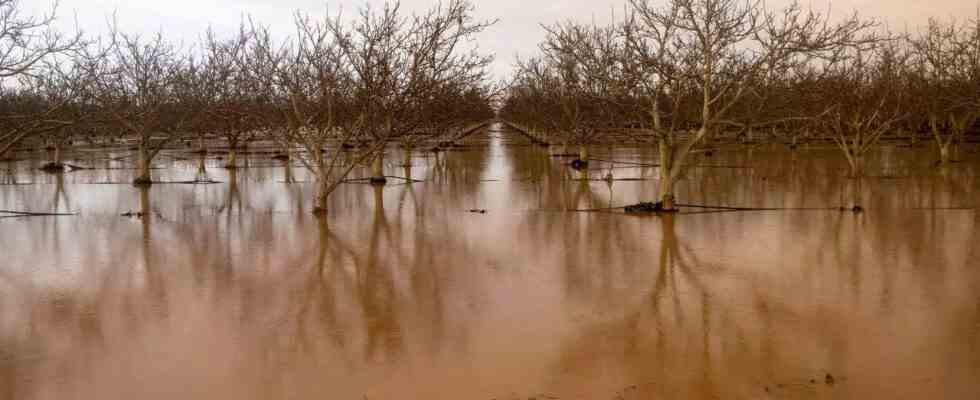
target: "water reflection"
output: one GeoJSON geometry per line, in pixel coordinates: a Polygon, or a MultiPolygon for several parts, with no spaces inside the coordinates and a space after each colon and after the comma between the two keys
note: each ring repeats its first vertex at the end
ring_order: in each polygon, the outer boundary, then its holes
{"type": "MultiPolygon", "coordinates": [[[[303,169],[258,157],[240,170],[205,169],[216,185],[119,186],[131,172],[115,161],[91,161],[96,170],[49,176],[18,162],[0,184],[0,209],[59,209],[82,212],[76,218],[0,219],[0,398],[185,398],[220,399],[327,398],[812,398],[974,398],[980,391],[974,379],[980,371],[980,308],[977,303],[976,216],[972,210],[934,209],[972,207],[976,200],[974,163],[960,163],[944,178],[911,153],[889,148],[868,165],[882,165],[856,189],[869,209],[861,215],[836,211],[848,180],[833,172],[843,167],[832,151],[761,148],[747,152],[719,150],[681,181],[680,196],[693,204],[825,209],[817,210],[687,214],[670,217],[629,217],[613,212],[561,212],[619,206],[656,197],[656,164],[650,149],[592,149],[595,157],[621,163],[597,163],[582,173],[568,168],[547,149],[498,128],[445,152],[390,156],[392,172],[424,182],[345,186],[334,196],[331,216],[319,219],[309,214],[311,187],[303,169]]],[[[162,181],[190,180],[200,173],[200,159],[188,158],[154,172],[162,181]]]]}

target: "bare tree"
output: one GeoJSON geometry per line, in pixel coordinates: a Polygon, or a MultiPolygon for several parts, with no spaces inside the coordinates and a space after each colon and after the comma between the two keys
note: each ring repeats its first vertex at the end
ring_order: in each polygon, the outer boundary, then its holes
{"type": "Polygon", "coordinates": [[[41,168],[49,172],[62,172],[66,167],[62,160],[64,148],[73,143],[73,139],[95,123],[96,109],[93,100],[93,75],[88,67],[103,54],[80,51],[65,61],[48,61],[34,74],[22,76],[20,85],[43,102],[47,110],[45,119],[36,115],[29,117],[46,128],[37,132],[37,136],[43,139],[52,151],[50,162],[41,168]]]}
{"type": "Polygon", "coordinates": [[[0,0],[0,85],[4,86],[0,95],[6,97],[13,96],[2,103],[10,108],[0,109],[0,118],[4,121],[0,125],[0,159],[25,137],[40,132],[45,132],[58,128],[42,122],[49,119],[56,108],[64,103],[42,104],[37,103],[30,107],[25,108],[27,99],[35,95],[21,89],[7,89],[5,84],[11,79],[16,79],[37,74],[39,65],[55,56],[73,51],[83,44],[82,36],[80,32],[69,35],[58,32],[51,27],[56,18],[57,1],[49,13],[41,16],[28,16],[22,14],[22,7],[19,0],[0,0]]]}
{"type": "MultiPolygon", "coordinates": [[[[375,148],[363,150],[352,159],[347,156],[348,148],[342,145],[352,138],[363,135],[366,124],[356,115],[351,100],[353,85],[339,54],[339,44],[324,22],[315,21],[299,14],[296,19],[297,36],[295,47],[272,51],[265,44],[260,54],[274,58],[264,63],[274,68],[276,79],[286,97],[282,110],[286,126],[273,132],[272,137],[286,150],[298,145],[303,151],[299,156],[300,160],[315,178],[316,190],[314,212],[320,214],[327,211],[327,198],[359,163],[373,155],[375,148]],[[328,147],[331,143],[335,145],[328,159],[328,147]]],[[[263,38],[257,43],[269,43],[268,39],[263,38]]]]}
{"type": "Polygon", "coordinates": [[[136,140],[138,173],[133,184],[146,185],[152,184],[151,173],[152,162],[164,147],[179,136],[198,111],[185,102],[192,97],[192,73],[186,57],[181,55],[175,47],[164,40],[161,32],[147,40],[139,36],[116,32],[109,56],[100,68],[103,70],[98,79],[97,98],[101,111],[109,121],[127,137],[136,140]]]}
{"type": "Polygon", "coordinates": [[[237,157],[239,148],[257,136],[263,126],[263,112],[268,100],[259,86],[258,78],[250,73],[248,50],[255,38],[250,25],[242,23],[237,34],[229,39],[218,39],[212,31],[208,31],[204,40],[202,61],[196,70],[194,89],[201,112],[198,119],[194,124],[200,135],[218,134],[226,140],[229,150],[228,160],[225,167],[230,169],[238,168],[237,157]]]}
{"type": "Polygon", "coordinates": [[[398,2],[387,2],[379,12],[365,6],[353,20],[347,20],[340,13],[319,21],[299,13],[296,18],[297,36],[294,44],[274,45],[260,28],[255,53],[267,70],[252,77],[274,76],[275,86],[266,88],[272,97],[280,96],[283,129],[273,129],[270,135],[288,151],[294,146],[301,148],[300,160],[315,177],[317,184],[315,212],[322,213],[327,209],[327,198],[359,164],[374,159],[372,182],[384,183],[383,152],[388,142],[432,128],[427,119],[440,101],[437,96],[482,85],[490,58],[465,49],[466,40],[491,24],[472,20],[472,3],[465,0],[454,0],[421,15],[403,16],[398,2]]]}
{"type": "Polygon", "coordinates": [[[977,56],[975,44],[971,39],[975,33],[970,30],[971,25],[960,25],[955,22],[944,24],[931,18],[925,31],[909,40],[915,58],[913,62],[915,66],[910,93],[918,101],[921,114],[925,114],[929,128],[937,144],[939,154],[940,164],[945,165],[951,161],[959,142],[963,141],[966,130],[972,127],[980,114],[980,107],[976,107],[977,87],[971,83],[977,56]]]}
{"type": "MultiPolygon", "coordinates": [[[[473,18],[474,5],[468,0],[452,0],[433,8],[424,14],[406,17],[400,12],[400,1],[386,2],[381,11],[375,12],[370,8],[363,8],[352,23],[346,23],[339,14],[328,22],[328,28],[337,42],[342,63],[346,66],[354,86],[354,103],[367,135],[361,138],[379,145],[381,150],[388,142],[420,130],[426,122],[420,106],[432,101],[446,85],[476,86],[482,84],[486,76],[485,68],[492,61],[492,57],[481,54],[474,49],[465,49],[466,41],[491,25],[496,21],[478,21],[473,18]]],[[[377,183],[384,183],[383,151],[378,151],[374,158],[372,180],[377,183]]]]}
{"type": "MultiPolygon", "coordinates": [[[[827,17],[793,3],[780,11],[767,10],[761,2],[740,0],[670,0],[664,7],[658,7],[645,0],[630,0],[637,25],[635,42],[643,41],[648,54],[658,54],[660,58],[647,57],[649,79],[664,85],[673,84],[669,96],[692,96],[691,101],[698,111],[690,131],[684,132],[686,127],[665,127],[658,116],[662,114],[659,101],[652,103],[657,107],[649,113],[654,116],[653,130],[661,137],[661,201],[663,210],[675,210],[673,184],[680,178],[693,149],[704,140],[721,129],[730,120],[733,109],[748,98],[757,95],[753,88],[764,82],[782,77],[794,66],[836,51],[844,46],[874,42],[877,38],[861,36],[874,23],[861,20],[854,16],[835,24],[828,23],[827,17]]],[[[673,99],[676,104],[683,104],[686,100],[673,99]]],[[[650,97],[662,95],[654,92],[650,97]]]]}
{"type": "Polygon", "coordinates": [[[626,47],[615,27],[599,27],[565,23],[545,28],[548,34],[541,48],[544,55],[545,72],[538,74],[544,81],[540,87],[549,89],[561,113],[556,128],[558,133],[580,146],[579,157],[572,166],[585,166],[588,162],[588,144],[621,122],[621,115],[616,110],[628,87],[625,70],[626,47]]]}
{"type": "Polygon", "coordinates": [[[904,80],[901,74],[904,61],[900,53],[896,52],[893,46],[881,45],[870,51],[859,50],[855,56],[830,67],[833,73],[822,83],[825,99],[833,108],[832,112],[820,121],[830,130],[833,139],[843,153],[850,167],[849,177],[860,178],[864,175],[866,154],[874,148],[882,136],[894,127],[904,117],[902,103],[904,80]]]}

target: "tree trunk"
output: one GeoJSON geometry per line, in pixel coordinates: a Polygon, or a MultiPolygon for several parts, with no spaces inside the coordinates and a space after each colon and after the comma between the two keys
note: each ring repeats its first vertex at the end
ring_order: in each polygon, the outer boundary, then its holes
{"type": "Polygon", "coordinates": [[[206,154],[202,152],[199,156],[198,161],[198,173],[202,175],[206,173],[206,154]]]}
{"type": "Polygon", "coordinates": [[[139,197],[140,203],[140,210],[138,216],[144,220],[144,237],[148,236],[148,231],[151,212],[151,207],[149,195],[149,188],[144,187],[139,189],[140,193],[139,197]]]}
{"type": "Polygon", "coordinates": [[[588,147],[588,146],[584,144],[580,146],[579,157],[580,161],[588,161],[589,156],[588,147]]]}
{"type": "Polygon", "coordinates": [[[842,206],[847,210],[858,212],[863,211],[863,207],[861,205],[861,196],[863,179],[859,177],[859,178],[846,181],[845,198],[842,206]]]}
{"type": "Polygon", "coordinates": [[[666,211],[671,211],[675,210],[675,199],[673,181],[671,172],[672,164],[672,150],[665,137],[661,136],[659,140],[660,166],[659,174],[661,183],[660,192],[661,206],[666,211]]]}
{"type": "Polygon", "coordinates": [[[375,214],[384,214],[384,201],[383,192],[384,192],[383,188],[379,186],[375,186],[374,189],[375,214]]]}
{"type": "Polygon", "coordinates": [[[228,161],[225,166],[226,169],[232,169],[237,168],[237,153],[238,143],[237,139],[233,139],[229,140],[229,157],[228,161]]]}
{"type": "Polygon", "coordinates": [[[951,142],[947,142],[939,146],[940,160],[941,165],[947,165],[951,162],[950,151],[951,142]]]}
{"type": "Polygon", "coordinates": [[[229,172],[229,186],[227,206],[229,217],[237,204],[239,213],[242,211],[241,202],[241,198],[238,183],[237,170],[231,169],[229,172]]]}
{"type": "Polygon", "coordinates": [[[151,163],[149,151],[145,143],[141,142],[139,146],[138,174],[133,183],[137,185],[151,185],[152,181],[150,171],[150,163],[151,163]]]}
{"type": "Polygon", "coordinates": [[[864,171],[864,155],[859,153],[854,153],[852,157],[848,159],[851,169],[850,177],[857,179],[863,177],[864,171]]]}
{"type": "Polygon", "coordinates": [[[60,140],[55,142],[55,147],[53,159],[53,164],[56,165],[60,165],[62,164],[61,159],[61,149],[62,145],[60,140]]]}
{"type": "Polygon", "coordinates": [[[413,150],[411,146],[405,148],[405,152],[404,171],[407,179],[412,179],[412,154],[413,150]]]}
{"type": "Polygon", "coordinates": [[[285,181],[287,183],[294,183],[295,179],[293,175],[292,164],[292,148],[287,146],[286,149],[286,158],[287,159],[283,160],[284,165],[285,181]]]}
{"type": "Polygon", "coordinates": [[[950,155],[949,148],[952,141],[952,133],[949,138],[944,138],[941,128],[936,117],[930,117],[930,124],[931,130],[937,144],[941,165],[947,165],[950,160],[950,155]]]}
{"type": "Polygon", "coordinates": [[[327,201],[329,195],[328,190],[329,184],[327,176],[323,176],[322,172],[317,174],[316,179],[316,193],[315,195],[313,213],[316,215],[324,215],[327,213],[328,205],[327,201]]]}
{"type": "Polygon", "coordinates": [[[384,152],[382,149],[373,160],[372,169],[372,175],[369,181],[374,184],[385,184],[387,181],[384,175],[384,152]]]}

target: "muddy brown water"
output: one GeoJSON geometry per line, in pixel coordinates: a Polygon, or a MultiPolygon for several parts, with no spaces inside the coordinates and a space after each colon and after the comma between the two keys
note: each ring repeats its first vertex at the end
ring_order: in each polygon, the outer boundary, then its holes
{"type": "MultiPolygon", "coordinates": [[[[619,211],[581,212],[572,210],[616,207],[657,197],[656,167],[654,148],[593,148],[594,160],[586,180],[549,155],[562,149],[533,146],[515,133],[496,127],[466,139],[466,146],[439,154],[414,152],[407,171],[401,151],[389,149],[387,174],[425,180],[416,184],[345,185],[332,199],[329,217],[319,221],[310,214],[312,190],[300,166],[288,171],[264,154],[247,157],[251,167],[229,173],[214,157],[207,160],[206,176],[219,184],[161,184],[144,191],[131,186],[126,160],[108,161],[103,153],[75,152],[71,162],[98,168],[54,176],[36,170],[44,155],[0,166],[0,210],[78,213],[74,216],[0,218],[0,399],[859,399],[980,398],[980,273],[977,249],[977,153],[964,148],[962,162],[938,172],[930,150],[884,146],[869,163],[869,177],[857,184],[866,212],[857,214],[834,211],[851,181],[841,178],[846,166],[834,149],[722,148],[699,160],[678,189],[682,204],[799,209],[720,213],[692,207],[673,217],[628,216],[619,211]],[[126,212],[147,212],[149,218],[122,217],[126,212]]],[[[199,177],[193,154],[165,153],[154,173],[159,181],[188,181],[199,177]]]]}

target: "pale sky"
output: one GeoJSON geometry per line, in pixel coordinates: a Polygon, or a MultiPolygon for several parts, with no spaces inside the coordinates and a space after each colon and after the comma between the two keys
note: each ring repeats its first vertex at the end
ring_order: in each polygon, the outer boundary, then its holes
{"type": "MultiPolygon", "coordinates": [[[[292,33],[292,16],[295,11],[322,15],[329,6],[332,13],[340,6],[349,14],[365,3],[380,5],[384,0],[80,0],[61,0],[59,27],[72,30],[75,23],[85,32],[95,34],[105,31],[107,18],[115,11],[121,30],[151,34],[161,31],[175,42],[193,43],[211,25],[218,33],[234,31],[243,15],[251,15],[260,22],[271,27],[276,34],[285,36],[292,33]]],[[[534,54],[543,35],[540,24],[568,20],[607,22],[614,13],[620,17],[626,0],[474,0],[478,17],[488,19],[499,18],[500,22],[478,38],[480,49],[498,56],[493,71],[499,79],[508,76],[517,55],[526,56],[534,54]]],[[[980,0],[835,0],[831,3],[824,0],[803,0],[802,4],[810,4],[818,10],[825,10],[831,4],[832,14],[841,15],[856,10],[863,16],[877,18],[899,31],[922,24],[930,17],[965,20],[976,16],[980,0]]],[[[402,0],[404,9],[423,11],[437,4],[438,0],[402,0]]],[[[50,5],[53,0],[21,0],[25,6],[39,13],[50,5]]],[[[786,4],[789,0],[767,0],[771,7],[786,4]]]]}

